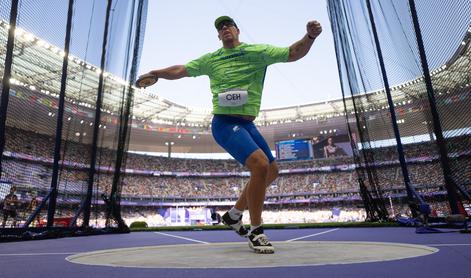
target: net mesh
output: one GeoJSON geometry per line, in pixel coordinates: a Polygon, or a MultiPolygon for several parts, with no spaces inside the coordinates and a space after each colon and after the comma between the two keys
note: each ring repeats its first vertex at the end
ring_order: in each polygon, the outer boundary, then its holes
{"type": "MultiPolygon", "coordinates": [[[[15,185],[18,201],[15,209],[18,213],[16,223],[7,218],[6,227],[23,226],[75,227],[84,225],[84,216],[89,208],[91,213],[89,225],[96,227],[115,226],[120,219],[106,213],[110,204],[118,207],[121,193],[123,168],[118,169],[115,182],[108,177],[114,173],[118,155],[125,161],[123,155],[127,150],[127,133],[122,132],[129,123],[132,110],[125,111],[126,105],[132,104],[132,69],[138,63],[144,30],[147,0],[125,1],[54,1],[21,0],[18,4],[11,78],[2,81],[3,87],[8,81],[10,87],[5,130],[5,149],[2,159],[1,185],[9,189],[15,185]],[[59,135],[57,131],[61,85],[65,86],[62,127],[59,135]],[[60,141],[61,147],[59,153],[58,170],[54,171],[55,144],[60,141]],[[71,29],[66,31],[69,2],[73,2],[71,29]],[[62,71],[65,55],[68,55],[67,78],[63,84],[62,71]],[[53,175],[57,172],[57,197],[51,194],[53,175]],[[70,46],[67,54],[64,48],[67,32],[70,32],[70,46]],[[94,157],[96,161],[94,174],[89,171],[94,157]],[[53,221],[48,223],[48,211],[53,210],[53,221]],[[104,202],[110,199],[113,187],[115,192],[113,202],[104,202]],[[34,215],[31,224],[26,220],[34,215]],[[102,91],[98,89],[102,78],[102,91]],[[56,200],[55,209],[51,198],[56,200]],[[102,100],[100,107],[98,101],[99,96],[102,100]]],[[[6,46],[8,36],[11,1],[3,1],[0,5],[0,44],[6,46]]],[[[0,51],[0,66],[5,64],[5,51],[0,51]]],[[[3,77],[4,70],[2,66],[0,72],[3,77]]]]}
{"type": "MultiPolygon", "coordinates": [[[[431,207],[433,213],[446,215],[452,213],[450,209],[450,190],[461,192],[459,188],[469,189],[469,151],[470,147],[469,94],[470,69],[469,58],[469,44],[471,16],[471,5],[469,1],[455,1],[451,2],[415,0],[416,10],[434,91],[427,90],[417,36],[414,26],[410,2],[406,0],[392,1],[328,1],[329,12],[333,29],[340,74],[349,127],[353,138],[357,138],[356,144],[361,150],[356,153],[358,166],[366,171],[368,177],[367,190],[374,192],[381,191],[382,195],[377,195],[387,207],[389,214],[411,214],[410,208],[414,198],[405,198],[403,193],[406,188],[406,175],[411,181],[410,185],[431,207]],[[406,160],[406,173],[400,168],[398,148],[392,126],[393,122],[385,88],[385,80],[388,81],[396,121],[406,160]],[[437,129],[434,123],[442,127],[448,154],[442,157],[437,140],[437,129]],[[435,97],[439,118],[434,117],[429,93],[435,97]],[[373,24],[376,29],[379,45],[374,40],[373,24]],[[453,182],[445,181],[445,175],[450,175],[453,182]],[[443,161],[448,161],[451,166],[448,170],[443,161]],[[384,64],[384,77],[380,63],[381,59],[384,64]],[[368,11],[368,2],[371,8],[371,17],[368,11]]],[[[469,200],[460,192],[456,202],[467,205],[469,200]]]]}

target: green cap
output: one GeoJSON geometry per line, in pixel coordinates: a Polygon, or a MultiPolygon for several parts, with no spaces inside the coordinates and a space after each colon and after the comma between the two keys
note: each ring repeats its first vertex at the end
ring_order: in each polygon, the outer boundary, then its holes
{"type": "Polygon", "coordinates": [[[215,21],[214,24],[217,30],[219,24],[222,22],[227,21],[233,22],[235,26],[237,26],[235,22],[231,17],[227,16],[222,16],[218,17],[215,21]]]}

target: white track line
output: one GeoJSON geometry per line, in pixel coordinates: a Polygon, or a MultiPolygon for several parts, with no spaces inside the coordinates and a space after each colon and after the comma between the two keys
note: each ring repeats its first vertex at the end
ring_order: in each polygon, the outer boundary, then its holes
{"type": "Polygon", "coordinates": [[[328,233],[333,232],[339,230],[339,228],[335,228],[337,229],[333,229],[322,232],[317,233],[301,237],[288,240],[286,240],[286,242],[290,242],[306,238],[315,236],[328,233]]]}
{"type": "Polygon", "coordinates": [[[73,253],[69,252],[65,253],[21,253],[13,254],[15,253],[5,254],[0,254],[0,256],[36,256],[53,255],[69,255],[79,253],[77,252],[73,253]]]}
{"type": "Polygon", "coordinates": [[[423,245],[432,246],[471,246],[471,243],[459,244],[460,243],[456,244],[452,243],[450,244],[425,244],[423,245]]]}
{"type": "Polygon", "coordinates": [[[177,238],[186,240],[199,243],[208,244],[209,244],[209,242],[201,241],[185,237],[173,235],[165,233],[159,232],[154,232],[154,233],[167,236],[177,238]]]}

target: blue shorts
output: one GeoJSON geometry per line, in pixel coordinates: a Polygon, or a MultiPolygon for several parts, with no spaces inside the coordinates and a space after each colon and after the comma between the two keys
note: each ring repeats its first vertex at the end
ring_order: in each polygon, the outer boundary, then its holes
{"type": "Polygon", "coordinates": [[[226,115],[214,115],[212,122],[212,134],[217,143],[236,159],[239,162],[244,165],[247,159],[252,153],[258,149],[261,149],[267,157],[270,163],[275,160],[268,145],[252,121],[226,115]]]}

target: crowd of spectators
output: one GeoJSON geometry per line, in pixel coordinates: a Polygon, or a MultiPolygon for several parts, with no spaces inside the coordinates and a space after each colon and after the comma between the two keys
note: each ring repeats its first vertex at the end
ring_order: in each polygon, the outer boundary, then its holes
{"type": "MultiPolygon", "coordinates": [[[[321,205],[303,205],[295,207],[289,207],[289,206],[277,208],[270,206],[264,209],[262,216],[264,224],[309,223],[340,222],[357,222],[366,220],[366,213],[363,208],[350,204],[345,204],[321,205]]],[[[164,218],[164,216],[160,214],[158,209],[150,207],[135,207],[133,208],[124,208],[122,211],[123,218],[128,225],[136,221],[144,221],[151,227],[169,225],[169,219],[164,218]]],[[[408,205],[405,203],[394,202],[386,207],[392,220],[398,217],[412,217],[408,205]]],[[[436,200],[429,203],[432,211],[431,216],[446,217],[449,213],[449,206],[447,202],[442,200],[436,200]]],[[[246,223],[250,223],[249,214],[247,212],[243,214],[242,222],[246,223]]],[[[221,215],[225,213],[226,209],[216,209],[216,212],[221,215]]],[[[97,220],[100,221],[104,223],[104,220],[97,220]]],[[[191,209],[185,207],[182,209],[191,209]]]]}
{"type": "MultiPolygon", "coordinates": [[[[247,171],[247,169],[234,160],[196,159],[170,158],[129,153],[127,153],[126,168],[138,170],[149,170],[165,172],[187,172],[191,173],[214,172],[236,173],[242,171],[247,171]]],[[[54,145],[54,138],[45,135],[13,128],[8,128],[6,134],[6,151],[8,151],[30,155],[36,157],[41,157],[51,159],[53,158],[54,145]]],[[[299,169],[314,168],[337,165],[354,164],[353,158],[346,156],[311,160],[284,162],[279,163],[280,169],[299,169]]],[[[90,161],[91,148],[90,145],[81,144],[71,140],[63,140],[62,145],[65,151],[62,153],[64,160],[88,165],[90,161]]],[[[437,148],[434,143],[420,143],[414,144],[404,145],[406,159],[430,157],[438,155],[437,148]]],[[[374,151],[373,150],[374,160],[378,162],[387,161],[393,161],[397,160],[397,151],[395,147],[385,147],[374,151]]],[[[456,152],[469,149],[471,142],[470,136],[464,136],[460,137],[449,139],[450,150],[456,152]]],[[[114,151],[104,148],[99,148],[97,157],[99,165],[108,166],[113,165],[116,156],[114,151]]]]}
{"type": "MultiPolygon", "coordinates": [[[[159,199],[164,198],[170,198],[237,197],[248,181],[248,177],[185,177],[126,174],[122,179],[122,197],[151,198],[159,199]]],[[[267,189],[267,196],[275,196],[291,194],[298,195],[310,195],[331,193],[336,194],[359,193],[358,175],[354,170],[349,171],[330,171],[280,175],[267,189]]],[[[10,180],[20,188],[29,188],[30,192],[39,191],[47,191],[51,184],[51,166],[8,159],[4,163],[5,168],[4,179],[10,180]]],[[[439,162],[409,165],[411,184],[418,188],[443,188],[444,182],[439,162]]],[[[60,194],[82,194],[87,191],[88,183],[88,171],[65,168],[59,172],[58,190],[60,194]]],[[[404,183],[401,168],[396,165],[379,168],[376,172],[378,185],[383,190],[404,189],[404,183]]],[[[94,185],[98,192],[110,192],[113,179],[113,175],[109,173],[97,173],[95,177],[94,185]]],[[[469,174],[463,178],[464,185],[469,185],[469,174]]]]}
{"type": "MultiPolygon", "coordinates": [[[[177,172],[184,172],[188,175],[159,176],[146,173],[123,174],[120,190],[124,199],[131,200],[147,199],[160,200],[175,198],[194,198],[198,199],[209,198],[236,198],[247,183],[249,178],[235,175],[246,169],[233,160],[189,159],[181,159],[149,156],[129,153],[126,162],[126,169],[177,172]],[[190,174],[203,172],[218,173],[236,173],[232,176],[194,176],[190,174]]],[[[267,195],[269,200],[289,200],[304,199],[315,201],[331,198],[341,197],[345,200],[359,199],[358,173],[351,168],[340,170],[326,170],[319,167],[337,165],[350,165],[354,163],[352,157],[344,156],[332,158],[292,162],[279,162],[280,169],[306,169],[303,173],[282,173],[268,188],[267,195]]],[[[20,199],[24,207],[32,198],[37,196],[39,200],[47,193],[51,185],[52,164],[25,158],[6,156],[3,161],[3,172],[2,179],[16,185],[20,199]]],[[[58,191],[60,200],[80,199],[87,191],[89,174],[86,167],[90,159],[90,146],[70,141],[63,142],[66,151],[62,154],[66,161],[83,164],[83,167],[60,165],[58,191]]],[[[13,128],[8,128],[6,143],[6,151],[38,158],[53,159],[54,140],[47,136],[13,128]]],[[[408,167],[411,183],[419,192],[431,197],[436,192],[445,191],[442,169],[438,159],[426,159],[422,161],[410,163],[408,167]]],[[[375,174],[378,188],[384,191],[384,196],[405,193],[404,181],[401,169],[397,163],[377,164],[375,174]]],[[[450,163],[455,181],[466,189],[471,189],[471,159],[468,154],[454,155],[450,163]]],[[[268,214],[263,218],[270,219],[270,223],[285,222],[295,218],[295,222],[313,221],[320,222],[327,217],[318,211],[309,212],[303,209],[304,213],[294,210],[284,213],[283,219],[278,219],[278,214],[268,214]]],[[[406,145],[405,151],[408,159],[417,158],[429,158],[438,154],[434,145],[429,143],[406,145]]],[[[97,171],[94,180],[94,197],[99,198],[100,194],[110,192],[114,177],[110,172],[97,171]]],[[[391,147],[375,150],[375,160],[387,162],[397,160],[396,148],[391,147]]],[[[471,137],[462,137],[450,140],[451,149],[455,152],[468,151],[467,146],[471,144],[471,137]]],[[[106,166],[111,165],[115,154],[111,149],[99,149],[99,164],[106,166]]],[[[129,219],[147,218],[153,215],[139,212],[138,214],[129,213],[129,219]]],[[[364,215],[357,211],[353,214],[341,219],[363,219],[364,215]]],[[[156,215],[151,222],[158,226],[163,220],[156,215]]]]}

